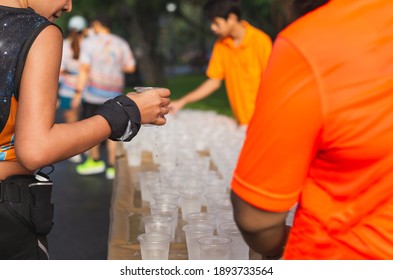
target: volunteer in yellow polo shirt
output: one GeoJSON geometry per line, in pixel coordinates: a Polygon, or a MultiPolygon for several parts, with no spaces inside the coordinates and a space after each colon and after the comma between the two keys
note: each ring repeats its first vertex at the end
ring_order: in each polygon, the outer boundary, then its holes
{"type": "Polygon", "coordinates": [[[254,110],[257,95],[262,75],[264,71],[271,52],[272,42],[269,36],[262,31],[252,26],[241,18],[241,10],[240,1],[230,0],[209,1],[204,5],[204,10],[211,23],[211,30],[219,37],[214,46],[212,54],[206,74],[208,78],[198,87],[178,100],[172,101],[170,107],[173,113],[175,113],[187,104],[200,100],[208,96],[220,88],[223,79],[225,81],[226,89],[231,108],[238,123],[242,125],[248,125],[254,110]]]}

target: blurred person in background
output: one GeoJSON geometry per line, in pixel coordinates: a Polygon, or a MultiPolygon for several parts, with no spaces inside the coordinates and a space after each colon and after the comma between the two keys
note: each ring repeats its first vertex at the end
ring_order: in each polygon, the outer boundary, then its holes
{"type": "MultiPolygon", "coordinates": [[[[72,107],[72,101],[76,88],[78,75],[78,71],[80,64],[79,58],[81,45],[82,41],[86,35],[87,21],[83,16],[75,15],[68,20],[68,35],[63,42],[63,52],[60,73],[59,92],[58,90],[59,98],[59,109],[63,111],[63,115],[65,123],[76,122],[79,118],[79,112],[78,107],[72,107]]],[[[70,158],[69,160],[76,163],[80,163],[82,160],[82,155],[77,155],[70,158]]]]}
{"type": "MultiPolygon", "coordinates": [[[[97,13],[96,17],[92,20],[91,25],[94,34],[85,39],[81,47],[80,62],[77,91],[76,95],[74,95],[73,106],[80,105],[83,98],[82,107],[82,118],[88,118],[92,116],[100,105],[109,99],[122,95],[125,83],[125,73],[134,73],[136,69],[136,63],[129,44],[122,38],[115,34],[111,33],[111,18],[105,13],[97,13]]],[[[87,159],[76,167],[77,174],[86,175],[98,174],[104,172],[107,179],[114,179],[115,175],[115,165],[116,144],[114,141],[106,140],[107,155],[108,155],[106,164],[100,152],[100,145],[93,147],[89,152],[87,159]]]]}
{"type": "Polygon", "coordinates": [[[204,6],[204,11],[210,23],[210,27],[214,34],[219,38],[214,45],[208,68],[206,74],[208,78],[198,87],[181,98],[172,102],[170,108],[171,112],[174,114],[188,104],[198,101],[207,97],[212,94],[221,87],[222,81],[225,80],[226,89],[229,101],[231,107],[235,118],[240,125],[248,125],[254,110],[256,99],[261,78],[265,70],[267,62],[271,52],[272,42],[269,36],[262,31],[254,27],[244,20],[242,20],[242,12],[240,0],[208,0],[204,6]]]}
{"type": "Polygon", "coordinates": [[[0,0],[0,53],[1,58],[0,79],[0,93],[1,97],[0,108],[0,259],[49,259],[47,236],[53,225],[53,205],[50,200],[53,183],[50,179],[50,171],[45,172],[42,168],[84,152],[108,138],[118,141],[130,141],[138,132],[141,124],[165,125],[166,121],[165,116],[169,111],[169,89],[153,89],[140,94],[130,93],[109,100],[99,107],[95,115],[87,119],[70,123],[55,124],[56,107],[63,39],[62,31],[53,22],[65,12],[70,12],[72,8],[72,0],[0,0]]]}
{"type": "Polygon", "coordinates": [[[262,82],[254,116],[251,121],[232,181],[232,199],[236,221],[250,247],[268,258],[298,259],[393,259],[393,73],[393,2],[389,0],[379,0],[345,1],[341,0],[319,1],[296,0],[293,7],[303,15],[282,31],[276,39],[270,60],[262,82]],[[285,218],[288,211],[297,202],[299,202],[293,225],[289,233],[285,225],[285,218]]]}

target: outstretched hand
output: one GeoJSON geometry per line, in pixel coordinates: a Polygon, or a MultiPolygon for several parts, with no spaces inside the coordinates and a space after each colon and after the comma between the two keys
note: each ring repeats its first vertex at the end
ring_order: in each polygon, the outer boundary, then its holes
{"type": "Polygon", "coordinates": [[[169,107],[170,113],[174,115],[175,114],[179,111],[185,106],[185,102],[184,102],[180,99],[178,100],[172,101],[169,107]]]}
{"type": "Polygon", "coordinates": [[[126,95],[135,102],[139,109],[141,117],[141,124],[150,124],[162,126],[166,123],[165,115],[169,113],[169,109],[168,107],[171,101],[169,97],[170,93],[169,89],[163,88],[155,88],[139,93],[131,92],[126,95]]]}

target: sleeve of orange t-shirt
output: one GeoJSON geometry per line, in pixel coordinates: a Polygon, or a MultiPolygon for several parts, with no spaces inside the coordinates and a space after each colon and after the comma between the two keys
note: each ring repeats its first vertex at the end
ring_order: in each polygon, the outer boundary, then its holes
{"type": "Polygon", "coordinates": [[[216,42],[214,45],[208,67],[206,71],[206,74],[209,78],[223,80],[225,77],[225,72],[224,68],[222,51],[220,49],[220,43],[216,42]]]}
{"type": "Polygon", "coordinates": [[[240,154],[232,183],[232,190],[241,198],[250,204],[258,208],[275,212],[288,211],[297,201],[304,181],[308,173],[309,167],[318,146],[318,141],[322,120],[321,108],[316,79],[311,67],[296,48],[285,39],[279,37],[275,42],[270,59],[259,90],[255,112],[249,126],[244,145],[240,154]]]}

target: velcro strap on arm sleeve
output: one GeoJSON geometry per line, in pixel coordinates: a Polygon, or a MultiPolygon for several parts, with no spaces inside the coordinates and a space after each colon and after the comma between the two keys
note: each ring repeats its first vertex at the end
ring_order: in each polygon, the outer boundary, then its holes
{"type": "Polygon", "coordinates": [[[139,109],[133,100],[124,95],[114,98],[107,101],[101,106],[97,109],[96,114],[101,116],[105,118],[108,122],[111,128],[112,132],[109,138],[114,141],[122,141],[129,142],[132,138],[136,136],[141,126],[141,117],[139,109]]]}

